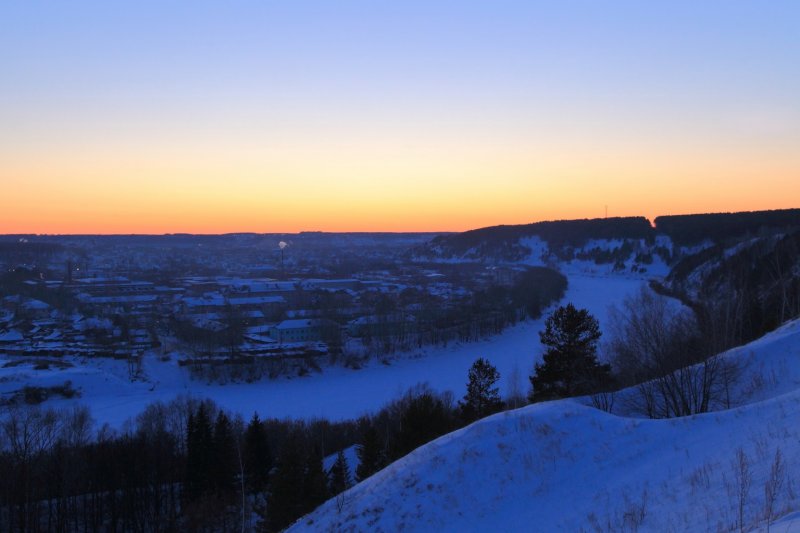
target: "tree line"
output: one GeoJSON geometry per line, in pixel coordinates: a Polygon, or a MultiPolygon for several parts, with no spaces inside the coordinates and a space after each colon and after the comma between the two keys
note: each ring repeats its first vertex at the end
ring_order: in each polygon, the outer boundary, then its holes
{"type": "Polygon", "coordinates": [[[89,410],[84,407],[60,410],[30,407],[9,407],[0,425],[0,531],[225,531],[240,530],[279,531],[327,500],[429,441],[503,407],[495,382],[500,376],[486,360],[478,360],[470,372],[468,391],[463,400],[455,403],[450,394],[439,394],[424,386],[417,386],[373,415],[347,422],[262,420],[255,414],[249,421],[225,411],[209,400],[181,397],[167,403],[155,402],[117,431],[105,426],[95,431],[89,410]],[[358,466],[352,473],[342,450],[357,444],[358,466]],[[323,468],[323,457],[337,453],[332,468],[323,468]]]}
{"type": "Polygon", "coordinates": [[[557,308],[546,322],[539,338],[546,349],[530,380],[531,384],[530,401],[535,402],[577,396],[587,397],[594,406],[609,411],[613,410],[619,394],[624,412],[641,414],[650,418],[667,418],[691,415],[733,406],[742,399],[738,383],[745,369],[745,362],[732,358],[725,358],[720,352],[730,347],[737,334],[730,326],[737,321],[737,312],[726,307],[708,306],[697,308],[686,307],[677,300],[660,295],[647,288],[642,288],[640,292],[626,298],[621,308],[611,307],[607,330],[611,336],[604,346],[605,360],[601,362],[598,356],[601,334],[598,321],[585,309],[577,309],[571,304],[557,308]]]}
{"type": "Polygon", "coordinates": [[[675,244],[689,246],[710,240],[718,244],[731,239],[739,239],[747,234],[756,235],[763,230],[769,230],[773,233],[776,229],[787,228],[797,228],[800,224],[800,209],[783,209],[747,212],[681,215],[659,216],[654,221],[657,232],[669,236],[675,244]]]}
{"type": "Polygon", "coordinates": [[[579,247],[593,239],[645,239],[652,242],[655,237],[655,232],[646,217],[611,217],[613,218],[547,221],[521,225],[503,225],[471,230],[456,234],[439,236],[420,249],[422,256],[437,250],[447,256],[462,256],[472,251],[479,258],[494,258],[512,261],[521,259],[531,251],[518,243],[521,238],[538,237],[547,242],[551,250],[555,252],[565,247],[579,247]]]}

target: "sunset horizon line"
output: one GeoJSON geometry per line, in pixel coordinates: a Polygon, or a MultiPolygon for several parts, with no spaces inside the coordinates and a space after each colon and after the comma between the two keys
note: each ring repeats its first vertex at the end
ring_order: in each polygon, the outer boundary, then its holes
{"type": "Polygon", "coordinates": [[[316,234],[454,234],[494,227],[511,226],[523,226],[549,222],[589,221],[623,219],[644,218],[654,229],[656,219],[664,217],[706,215],[716,215],[800,210],[800,207],[779,207],[778,208],[717,211],[700,211],[671,213],[653,216],[643,215],[620,215],[589,217],[555,218],[546,218],[524,222],[503,222],[479,226],[469,227],[465,229],[407,229],[403,230],[389,229],[304,229],[285,231],[274,230],[270,231],[245,230],[239,231],[178,231],[150,232],[146,231],[90,232],[29,232],[9,231],[0,233],[0,237],[60,237],[71,236],[78,237],[101,236],[105,237],[124,236],[164,237],[173,236],[222,236],[245,235],[293,235],[316,234]]]}

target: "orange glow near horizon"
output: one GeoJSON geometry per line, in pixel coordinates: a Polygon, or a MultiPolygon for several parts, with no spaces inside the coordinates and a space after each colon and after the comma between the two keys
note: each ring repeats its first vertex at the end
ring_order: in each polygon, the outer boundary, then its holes
{"type": "Polygon", "coordinates": [[[486,185],[465,183],[427,184],[424,179],[386,180],[382,186],[346,188],[335,177],[321,182],[294,177],[291,185],[227,181],[225,187],[214,188],[199,180],[163,184],[133,177],[114,182],[84,182],[70,177],[42,186],[43,179],[37,177],[16,186],[14,194],[4,195],[0,233],[97,234],[134,233],[198,233],[332,231],[458,231],[500,224],[519,224],[545,220],[603,217],[606,204],[609,216],[646,216],[651,219],[659,215],[770,209],[798,207],[800,177],[788,171],[771,180],[755,175],[734,180],[723,178],[711,179],[705,173],[662,182],[632,178],[600,179],[569,175],[550,182],[522,176],[514,180],[486,176],[486,185]],[[756,195],[748,184],[771,182],[764,194],[756,195]]]}
{"type": "Polygon", "coordinates": [[[768,156],[746,151],[734,154],[643,149],[624,151],[617,146],[506,145],[498,146],[472,144],[463,149],[453,143],[410,144],[401,142],[402,149],[385,142],[362,142],[345,145],[295,145],[272,153],[221,146],[217,153],[210,147],[196,155],[178,145],[170,157],[165,146],[148,147],[143,153],[152,154],[150,160],[122,151],[94,157],[87,150],[53,151],[50,159],[32,163],[24,157],[1,160],[5,172],[0,233],[93,234],[145,233],[198,233],[332,231],[458,231],[499,224],[518,224],[544,220],[603,217],[606,204],[609,216],[646,216],[651,219],[659,215],[788,208],[800,205],[800,155],[768,156]]]}
{"type": "Polygon", "coordinates": [[[800,207],[800,49],[796,45],[797,3],[763,5],[734,1],[722,11],[715,6],[637,3],[616,7],[587,2],[578,9],[569,3],[513,2],[505,4],[405,2],[393,3],[254,3],[234,8],[189,4],[89,2],[38,7],[25,2],[0,4],[0,19],[11,21],[0,34],[3,81],[0,93],[0,233],[92,234],[341,231],[458,231],[493,225],[580,218],[611,216],[645,216],[800,207]]]}

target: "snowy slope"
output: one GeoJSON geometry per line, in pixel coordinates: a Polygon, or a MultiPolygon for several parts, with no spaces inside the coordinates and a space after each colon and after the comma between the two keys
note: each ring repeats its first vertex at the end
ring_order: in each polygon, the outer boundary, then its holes
{"type": "Polygon", "coordinates": [[[567,259],[561,246],[551,247],[548,241],[536,235],[513,238],[503,237],[498,241],[488,237],[470,249],[457,251],[447,246],[431,246],[423,256],[427,260],[447,263],[465,261],[484,261],[492,263],[523,264],[534,266],[549,266],[566,273],[589,273],[620,276],[631,276],[645,278],[666,277],[671,269],[656,252],[656,246],[670,250],[674,248],[669,237],[659,236],[655,245],[643,239],[629,238],[589,239],[579,245],[569,245],[564,247],[574,259],[567,259]],[[636,262],[640,253],[650,256],[651,261],[647,263],[636,262]],[[614,268],[618,258],[622,261],[623,268],[614,268]],[[500,247],[498,243],[506,243],[500,247]]]}
{"type": "MultiPolygon", "coordinates": [[[[355,471],[359,464],[358,456],[357,454],[356,445],[352,445],[342,450],[351,475],[351,482],[354,477],[355,471]]],[[[323,459],[323,467],[326,471],[330,471],[334,465],[338,457],[338,452],[328,456],[323,459]]]]}
{"type": "MultiPolygon", "coordinates": [[[[428,444],[345,493],[342,509],[332,500],[293,526],[295,531],[675,531],[738,531],[739,487],[735,475],[738,451],[746,460],[751,481],[743,499],[744,530],[766,530],[765,486],[778,449],[785,464],[772,516],[779,517],[800,510],[800,384],[800,322],[796,321],[745,347],[729,352],[728,357],[752,359],[748,379],[765,370],[774,376],[750,398],[758,401],[727,411],[671,420],[642,420],[612,415],[569,400],[540,404],[493,416],[428,444]]],[[[800,531],[798,515],[791,515],[771,527],[771,531],[800,531]]]]}
{"type": "MultiPolygon", "coordinates": [[[[800,319],[786,323],[776,330],[746,345],[734,348],[722,354],[723,358],[734,363],[739,376],[731,387],[731,403],[734,407],[765,400],[795,391],[800,390],[800,319]]],[[[633,388],[617,393],[614,408],[614,413],[628,415],[632,414],[626,407],[626,398],[637,393],[633,388]]],[[[724,406],[711,404],[711,410],[722,410],[724,406]]],[[[583,400],[586,404],[590,403],[588,398],[583,400]]]]}
{"type": "Polygon", "coordinates": [[[743,369],[743,375],[737,386],[738,391],[734,394],[749,403],[771,398],[798,390],[800,390],[800,319],[788,323],[759,339],[741,347],[735,348],[727,352],[724,357],[740,362],[743,369]]]}

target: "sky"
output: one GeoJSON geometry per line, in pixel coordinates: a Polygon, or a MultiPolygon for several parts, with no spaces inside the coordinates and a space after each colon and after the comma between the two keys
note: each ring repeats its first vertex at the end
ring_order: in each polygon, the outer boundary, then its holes
{"type": "Polygon", "coordinates": [[[204,1],[148,0],[112,2],[9,0],[0,3],[0,233],[193,233],[328,231],[455,231],[492,225],[602,216],[656,215],[800,207],[800,1],[487,1],[204,1]]]}

